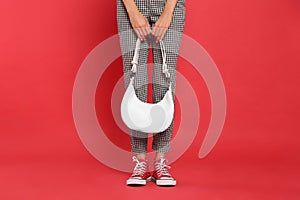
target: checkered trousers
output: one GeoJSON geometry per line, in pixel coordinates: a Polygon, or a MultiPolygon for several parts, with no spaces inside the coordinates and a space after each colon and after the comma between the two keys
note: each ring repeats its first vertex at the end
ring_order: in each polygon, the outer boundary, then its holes
{"type": "MultiPolygon", "coordinates": [[[[142,101],[147,102],[148,80],[147,67],[149,48],[151,46],[154,62],[152,84],[153,92],[153,102],[156,103],[160,101],[164,96],[168,89],[169,84],[162,70],[162,57],[159,43],[155,43],[153,38],[149,37],[148,40],[141,42],[138,65],[134,83],[135,91],[138,98],[142,101]]],[[[178,1],[173,13],[172,21],[168,30],[163,39],[166,51],[166,61],[171,77],[170,76],[173,99],[175,92],[176,67],[180,43],[185,22],[185,0],[178,0],[178,1]]],[[[122,54],[125,87],[127,87],[130,81],[131,69],[132,65],[131,63],[134,53],[137,37],[132,27],[126,10],[122,0],[117,0],[117,15],[118,29],[122,54]]],[[[134,0],[139,10],[148,20],[150,25],[153,26],[163,11],[166,0],[134,0]]],[[[169,152],[174,120],[169,127],[163,132],[154,134],[153,137],[152,149],[158,152],[164,153],[169,152]]],[[[139,131],[130,130],[130,137],[132,152],[138,154],[147,152],[148,134],[139,131]]]]}

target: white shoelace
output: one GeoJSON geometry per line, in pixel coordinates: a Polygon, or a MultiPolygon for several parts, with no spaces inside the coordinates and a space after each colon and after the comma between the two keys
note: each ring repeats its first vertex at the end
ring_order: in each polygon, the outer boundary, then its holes
{"type": "Polygon", "coordinates": [[[134,162],[136,162],[135,168],[134,168],[132,176],[140,176],[144,175],[145,171],[146,173],[147,166],[146,162],[141,162],[136,158],[138,157],[133,156],[132,158],[134,162]]]}
{"type": "Polygon", "coordinates": [[[171,176],[171,175],[168,171],[168,169],[172,168],[166,164],[167,160],[163,158],[162,157],[158,163],[156,160],[155,165],[155,170],[157,170],[157,174],[160,176],[171,176]]]}

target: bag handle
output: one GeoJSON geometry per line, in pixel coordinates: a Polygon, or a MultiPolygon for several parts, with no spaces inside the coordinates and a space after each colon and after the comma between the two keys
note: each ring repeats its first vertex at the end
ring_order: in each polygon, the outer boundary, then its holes
{"type": "MultiPolygon", "coordinates": [[[[138,38],[136,42],[136,45],[134,54],[132,62],[132,68],[131,70],[133,74],[135,74],[137,70],[138,61],[139,55],[140,46],[141,42],[139,38],[138,38]]],[[[160,47],[162,55],[163,62],[162,66],[162,70],[166,77],[166,78],[170,79],[170,72],[169,74],[168,68],[166,62],[166,52],[164,44],[162,40],[160,42],[160,47]]]]}

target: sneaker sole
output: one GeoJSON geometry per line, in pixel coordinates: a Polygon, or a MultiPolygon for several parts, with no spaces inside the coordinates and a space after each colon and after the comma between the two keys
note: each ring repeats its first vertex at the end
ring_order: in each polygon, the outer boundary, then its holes
{"type": "Polygon", "coordinates": [[[146,185],[147,182],[151,181],[151,177],[146,178],[148,179],[141,179],[131,178],[126,181],[126,184],[129,185],[146,185]]]}
{"type": "Polygon", "coordinates": [[[176,184],[176,180],[172,179],[174,180],[162,179],[158,179],[152,178],[152,180],[157,184],[155,185],[162,186],[175,186],[176,184]]]}

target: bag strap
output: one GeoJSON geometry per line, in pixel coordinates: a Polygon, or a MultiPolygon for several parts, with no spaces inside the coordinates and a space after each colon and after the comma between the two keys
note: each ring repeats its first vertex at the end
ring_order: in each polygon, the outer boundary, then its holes
{"type": "MultiPolygon", "coordinates": [[[[132,62],[132,66],[131,70],[133,74],[135,74],[137,70],[138,61],[139,55],[140,46],[141,42],[139,38],[138,38],[136,42],[136,45],[134,54],[132,62]]],[[[160,42],[160,47],[162,55],[163,62],[162,67],[162,71],[165,75],[169,82],[170,76],[170,72],[169,74],[168,68],[166,62],[166,52],[164,44],[162,40],[160,42]]]]}
{"type": "Polygon", "coordinates": [[[131,71],[134,73],[136,73],[137,69],[139,55],[140,43],[141,43],[140,39],[137,39],[136,44],[134,55],[132,62],[131,62],[133,66],[132,67],[131,71]]]}

